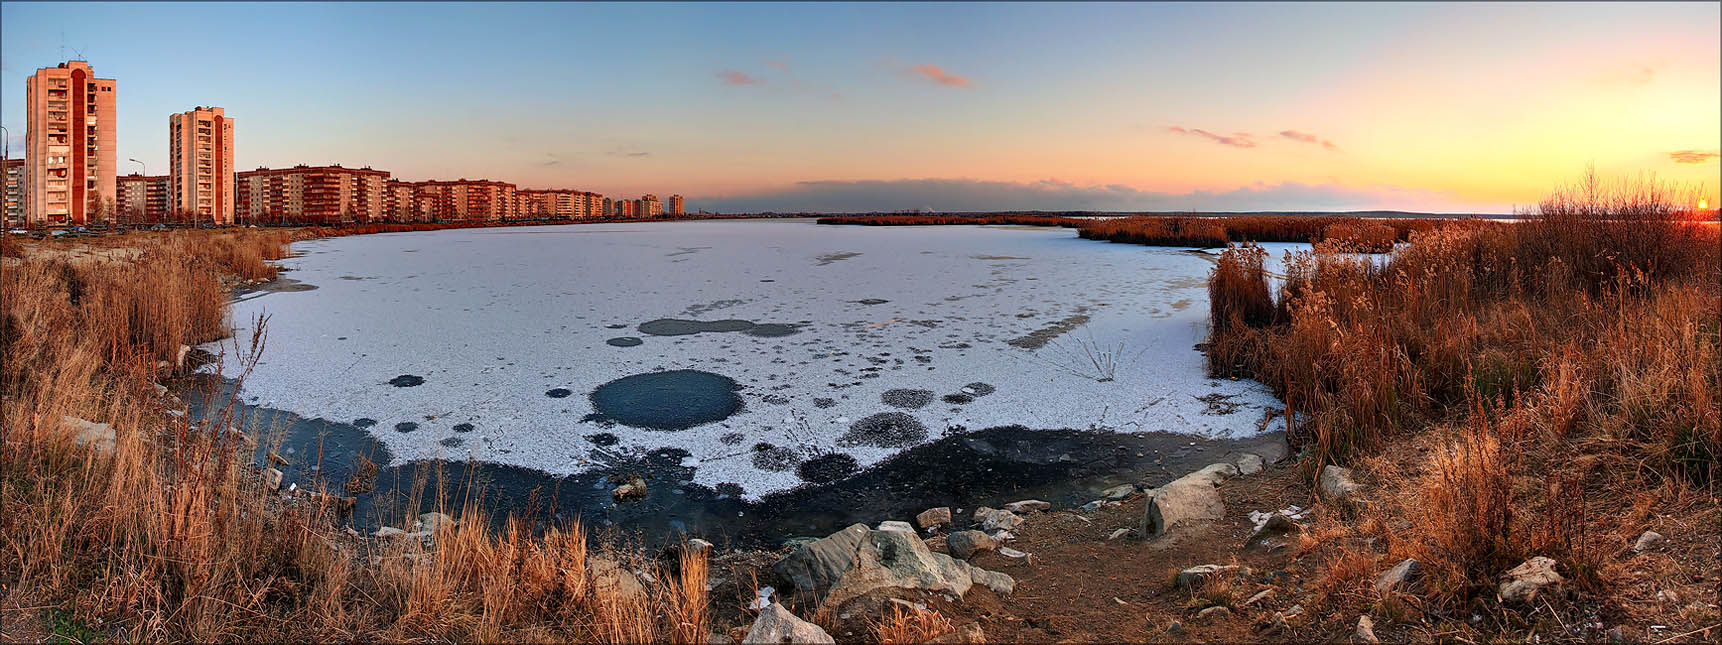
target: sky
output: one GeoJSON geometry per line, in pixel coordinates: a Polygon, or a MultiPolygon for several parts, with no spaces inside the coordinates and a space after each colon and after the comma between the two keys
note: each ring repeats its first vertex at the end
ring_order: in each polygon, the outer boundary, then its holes
{"type": "Polygon", "coordinates": [[[1650,176],[1701,188],[1713,205],[1722,175],[1722,3],[949,4],[45,3],[0,3],[0,116],[16,155],[23,143],[25,78],[36,69],[83,56],[101,77],[117,80],[120,173],[167,167],[167,115],[201,105],[221,106],[236,121],[235,164],[242,169],[331,163],[384,169],[406,180],[489,178],[533,188],[572,188],[619,196],[684,194],[689,209],[806,211],[981,210],[1411,210],[1441,212],[1510,212],[1575,179],[1591,164],[1604,176],[1650,176]]]}

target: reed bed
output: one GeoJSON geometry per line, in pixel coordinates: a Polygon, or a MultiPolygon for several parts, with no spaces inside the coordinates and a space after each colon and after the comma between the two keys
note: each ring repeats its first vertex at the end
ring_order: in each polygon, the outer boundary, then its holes
{"type": "MultiPolygon", "coordinates": [[[[689,642],[706,638],[704,555],[685,554],[675,574],[632,554],[598,552],[577,522],[535,531],[520,517],[491,522],[483,508],[454,502],[437,504],[460,517],[428,546],[417,540],[361,539],[340,530],[341,498],[320,489],[290,496],[269,491],[243,434],[240,408],[230,399],[199,419],[156,384],[215,383],[187,377],[184,348],[230,336],[227,303],[233,283],[273,278],[271,259],[286,256],[291,230],[153,232],[116,238],[19,244],[0,272],[0,424],[0,507],[0,573],[8,638],[43,638],[68,619],[82,632],[117,640],[405,640],[689,642]],[[108,424],[112,438],[104,438],[83,420],[108,424]],[[57,611],[53,626],[42,616],[57,611]]],[[[266,320],[259,319],[253,346],[227,348],[213,359],[246,368],[266,350],[266,320]]],[[[203,393],[220,402],[216,383],[203,393]]]]}
{"type": "Polygon", "coordinates": [[[1394,556],[1416,558],[1432,571],[1428,612],[1460,612],[1469,600],[1491,593],[1494,575],[1531,555],[1559,556],[1563,573],[1591,591],[1607,592],[1598,571],[1618,564],[1619,545],[1643,531],[1643,520],[1595,512],[1597,499],[1652,508],[1698,497],[1711,499],[1707,516],[1716,521],[1714,500],[1722,482],[1722,369],[1722,295],[1722,241],[1681,189],[1645,180],[1606,183],[1588,175],[1580,184],[1556,191],[1520,224],[1412,230],[1409,244],[1383,263],[1357,259],[1335,244],[1291,256],[1282,289],[1269,295],[1259,249],[1234,248],[1222,253],[1212,279],[1210,367],[1215,375],[1251,377],[1273,388],[1286,403],[1290,442],[1304,452],[1311,477],[1325,464],[1366,464],[1419,434],[1435,437],[1429,466],[1396,464],[1376,469],[1382,478],[1403,477],[1361,512],[1370,526],[1390,526],[1394,517],[1414,519],[1401,530],[1380,529],[1394,556]]]}

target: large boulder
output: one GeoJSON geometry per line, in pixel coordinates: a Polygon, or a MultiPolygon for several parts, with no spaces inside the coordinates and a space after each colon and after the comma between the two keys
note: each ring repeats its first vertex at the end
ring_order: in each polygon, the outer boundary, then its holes
{"type": "Polygon", "coordinates": [[[762,609],[741,643],[746,644],[768,645],[789,644],[835,644],[834,639],[821,628],[813,623],[802,620],[776,602],[762,609]]]}
{"type": "MultiPolygon", "coordinates": [[[[897,531],[875,531],[856,523],[826,538],[798,545],[795,550],[773,565],[774,572],[789,582],[800,592],[816,599],[821,607],[838,607],[850,600],[877,590],[910,589],[963,595],[976,581],[978,568],[944,554],[932,552],[916,535],[897,531]]],[[[996,590],[1006,587],[999,574],[983,572],[980,582],[996,590]]]]}
{"type": "Polygon", "coordinates": [[[110,424],[94,422],[67,415],[62,417],[62,425],[73,434],[74,444],[80,447],[87,447],[93,451],[102,454],[110,454],[114,451],[116,443],[116,434],[114,429],[110,424]]]}
{"type": "Polygon", "coordinates": [[[434,534],[448,528],[451,528],[455,523],[454,518],[446,514],[439,512],[428,512],[419,515],[418,520],[421,525],[421,529],[434,534]]]}
{"type": "Polygon", "coordinates": [[[926,510],[916,516],[917,523],[923,529],[931,529],[935,527],[943,526],[947,527],[951,525],[952,521],[952,512],[950,507],[939,507],[926,510]]]}
{"type": "Polygon", "coordinates": [[[1215,464],[1231,470],[1216,469],[1212,466],[1180,478],[1151,492],[1146,508],[1141,533],[1145,536],[1161,536],[1180,523],[1223,519],[1225,506],[1215,485],[1229,473],[1235,475],[1237,469],[1229,464],[1215,464]]]}
{"type": "Polygon", "coordinates": [[[1555,561],[1547,557],[1536,556],[1502,574],[1499,579],[1498,596],[1503,603],[1529,604],[1545,593],[1553,591],[1566,580],[1555,571],[1555,561]]]}
{"type": "Polygon", "coordinates": [[[1414,559],[1405,559],[1379,576],[1374,585],[1375,591],[1380,595],[1400,588],[1414,580],[1420,572],[1420,563],[1414,559]]]}
{"type": "Polygon", "coordinates": [[[1012,502],[1004,505],[1004,509],[1016,514],[1026,514],[1034,512],[1041,512],[1050,510],[1051,504],[1045,501],[1033,499],[1012,502]]]}
{"type": "Polygon", "coordinates": [[[998,531],[1009,531],[1024,523],[1022,519],[1010,511],[985,507],[978,507],[973,514],[974,520],[982,525],[982,530],[990,533],[998,531]]]}
{"type": "Polygon", "coordinates": [[[594,592],[602,596],[612,598],[625,603],[647,603],[647,593],[637,574],[625,568],[613,560],[594,556],[587,561],[587,568],[592,580],[594,592]]]}

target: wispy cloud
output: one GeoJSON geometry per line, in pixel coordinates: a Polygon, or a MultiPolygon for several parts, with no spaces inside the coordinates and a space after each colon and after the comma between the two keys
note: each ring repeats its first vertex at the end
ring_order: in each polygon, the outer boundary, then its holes
{"type": "Polygon", "coordinates": [[[1707,164],[1717,159],[1722,156],[1715,152],[1707,152],[1695,150],[1684,150],[1669,153],[1669,157],[1676,163],[1691,165],[1702,165],[1707,164]]]}
{"type": "MultiPolygon", "coordinates": [[[[921,208],[951,212],[1012,210],[1137,212],[1141,211],[1340,211],[1393,209],[1453,212],[1465,209],[1461,201],[1441,192],[1390,186],[1353,187],[1336,184],[1311,185],[1294,182],[1258,184],[1222,191],[1195,191],[1180,193],[1147,191],[1124,185],[1082,185],[1051,179],[1028,182],[994,181],[956,178],[841,181],[803,181],[777,189],[750,194],[699,198],[700,205],[724,212],[886,212],[921,208]]],[[[1511,212],[1511,205],[1500,205],[1493,212],[1511,212]]]]}
{"type": "Polygon", "coordinates": [[[1605,69],[1593,78],[1596,83],[1610,88],[1637,87],[1648,85],[1655,81],[1662,68],[1666,66],[1666,62],[1660,60],[1652,62],[1631,62],[1605,69]]]}
{"type": "Polygon", "coordinates": [[[552,167],[560,165],[563,162],[552,153],[546,153],[547,159],[538,163],[539,166],[546,167],[552,167]]]}
{"type": "Polygon", "coordinates": [[[1331,151],[1338,151],[1339,147],[1329,140],[1319,138],[1315,135],[1294,130],[1284,130],[1279,133],[1282,137],[1300,142],[1319,145],[1331,151]]]}
{"type": "Polygon", "coordinates": [[[725,85],[739,86],[744,85],[752,85],[764,83],[764,80],[740,71],[732,70],[722,70],[716,74],[725,85]]]}
{"type": "Polygon", "coordinates": [[[1236,132],[1229,136],[1221,135],[1199,128],[1189,129],[1178,126],[1169,126],[1168,130],[1175,133],[1203,137],[1222,145],[1240,148],[1253,148],[1258,145],[1250,134],[1245,132],[1236,132]]]}
{"type": "Polygon", "coordinates": [[[941,66],[928,64],[912,65],[909,70],[923,78],[937,84],[951,87],[966,88],[972,86],[972,81],[968,78],[947,72],[941,66]]]}

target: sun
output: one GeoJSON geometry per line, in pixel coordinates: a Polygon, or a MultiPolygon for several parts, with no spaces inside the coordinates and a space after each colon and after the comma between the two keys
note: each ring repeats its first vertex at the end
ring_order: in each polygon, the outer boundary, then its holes
{"type": "Polygon", "coordinates": [[[1708,206],[1707,205],[1707,201],[1703,199],[1698,200],[1697,208],[1700,210],[1706,210],[1708,206]]]}

